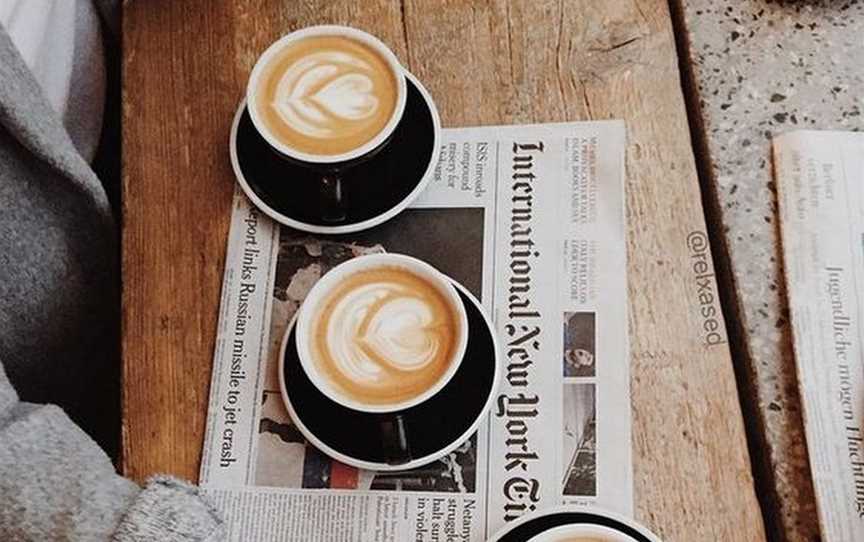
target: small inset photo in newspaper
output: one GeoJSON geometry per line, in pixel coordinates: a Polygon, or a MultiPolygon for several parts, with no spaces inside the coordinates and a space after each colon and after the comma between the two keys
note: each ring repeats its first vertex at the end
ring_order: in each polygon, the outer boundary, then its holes
{"type": "Polygon", "coordinates": [[[595,312],[565,312],[563,316],[563,376],[568,377],[592,377],[596,376],[595,312]]]}
{"type": "Polygon", "coordinates": [[[564,465],[563,494],[567,496],[592,497],[597,496],[596,467],[596,402],[595,383],[566,383],[563,387],[563,437],[562,448],[564,465]]]}

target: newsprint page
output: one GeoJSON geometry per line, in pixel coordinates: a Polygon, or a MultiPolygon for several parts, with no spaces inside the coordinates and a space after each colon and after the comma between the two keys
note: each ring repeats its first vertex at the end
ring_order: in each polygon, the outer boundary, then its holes
{"type": "Polygon", "coordinates": [[[532,511],[565,503],[597,504],[628,515],[632,512],[632,481],[624,203],[623,199],[625,132],[621,121],[445,129],[439,163],[427,190],[410,208],[380,226],[359,233],[325,237],[300,233],[272,222],[238,192],[235,197],[228,246],[200,481],[230,521],[232,540],[335,541],[482,541],[508,522],[532,511]],[[278,387],[279,347],[288,324],[314,282],[336,264],[358,255],[383,251],[408,254],[429,262],[473,292],[493,318],[503,351],[499,390],[487,419],[464,445],[429,466],[398,473],[367,472],[334,462],[307,442],[289,418],[278,387]]]}
{"type": "Polygon", "coordinates": [[[805,429],[823,540],[827,542],[864,541],[864,398],[864,301],[861,296],[864,292],[864,133],[795,131],[774,139],[775,170],[777,178],[783,249],[799,383],[803,406],[805,429]]]}

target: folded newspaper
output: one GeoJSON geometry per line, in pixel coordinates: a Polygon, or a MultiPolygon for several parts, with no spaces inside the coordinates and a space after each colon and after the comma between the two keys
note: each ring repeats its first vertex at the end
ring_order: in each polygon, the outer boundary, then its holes
{"type": "Polygon", "coordinates": [[[809,455],[823,540],[829,542],[864,540],[864,368],[864,298],[864,181],[864,133],[795,131],[774,139],[774,157],[786,278],[791,315],[794,346],[809,455]]]}
{"type": "Polygon", "coordinates": [[[445,129],[437,168],[427,190],[411,207],[384,224],[359,233],[324,237],[294,231],[270,221],[238,191],[234,199],[223,286],[200,481],[230,522],[232,540],[413,541],[481,541],[506,523],[538,509],[567,503],[595,504],[627,514],[632,512],[632,480],[624,211],[623,206],[625,132],[622,121],[445,129]],[[402,472],[367,472],[335,462],[305,440],[286,412],[278,382],[279,346],[289,322],[312,285],[327,270],[353,256],[384,251],[405,253],[427,261],[472,291],[493,318],[503,351],[499,393],[487,418],[465,444],[429,466],[402,472]]]}

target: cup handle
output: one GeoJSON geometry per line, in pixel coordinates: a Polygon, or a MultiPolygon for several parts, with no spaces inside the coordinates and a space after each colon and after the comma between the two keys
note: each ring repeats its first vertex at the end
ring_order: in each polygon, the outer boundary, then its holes
{"type": "Polygon", "coordinates": [[[322,211],[322,217],[324,221],[335,223],[344,221],[346,217],[341,171],[337,169],[332,169],[325,172],[321,178],[320,195],[320,203],[322,211]]]}
{"type": "Polygon", "coordinates": [[[384,449],[387,463],[393,465],[405,464],[409,462],[413,459],[408,440],[404,420],[402,415],[396,415],[391,418],[384,420],[381,425],[384,449]]]}

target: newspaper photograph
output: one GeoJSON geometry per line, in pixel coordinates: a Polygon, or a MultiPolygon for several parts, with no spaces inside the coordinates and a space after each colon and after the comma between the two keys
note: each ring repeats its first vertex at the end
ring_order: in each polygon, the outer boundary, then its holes
{"type": "Polygon", "coordinates": [[[775,138],[773,145],[785,270],[791,316],[794,347],[808,449],[823,540],[827,542],[860,540],[864,529],[864,368],[862,344],[864,337],[864,304],[861,297],[864,292],[864,133],[796,131],[775,138]]]}
{"type": "Polygon", "coordinates": [[[231,540],[422,541],[482,541],[506,523],[534,511],[564,503],[595,504],[628,515],[632,513],[632,475],[624,199],[625,129],[622,121],[443,129],[440,159],[428,188],[410,207],[388,222],[358,233],[322,236],[299,232],[273,222],[251,204],[239,190],[235,193],[224,275],[200,482],[229,520],[231,540]],[[424,260],[465,287],[479,300],[494,322],[501,352],[500,384],[490,412],[475,434],[453,452],[421,468],[396,472],[370,472],[337,462],[308,443],[288,414],[279,386],[280,346],[286,330],[313,284],[332,267],[359,255],[384,252],[402,253],[424,260]]]}

